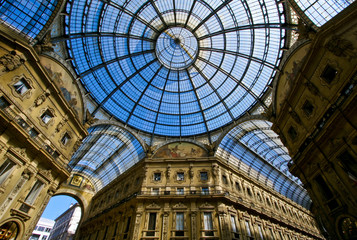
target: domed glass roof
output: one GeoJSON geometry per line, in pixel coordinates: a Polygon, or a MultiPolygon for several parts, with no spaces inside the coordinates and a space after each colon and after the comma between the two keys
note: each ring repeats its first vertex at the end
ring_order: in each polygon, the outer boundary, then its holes
{"type": "Polygon", "coordinates": [[[271,81],[282,54],[281,49],[284,45],[285,33],[283,26],[285,22],[283,4],[277,4],[276,0],[258,1],[233,0],[229,1],[205,0],[158,0],[98,1],[72,0],[67,3],[66,33],[68,36],[67,45],[76,70],[83,84],[97,104],[93,114],[102,108],[125,124],[146,132],[168,136],[186,136],[206,133],[228,124],[241,116],[257,103],[262,104],[262,97],[271,81]]]}

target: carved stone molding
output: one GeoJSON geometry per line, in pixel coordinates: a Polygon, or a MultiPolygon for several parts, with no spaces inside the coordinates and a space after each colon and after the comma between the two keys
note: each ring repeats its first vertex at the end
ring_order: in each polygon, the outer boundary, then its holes
{"type": "Polygon", "coordinates": [[[336,35],[332,36],[330,40],[326,43],[325,47],[332,53],[336,56],[341,57],[346,57],[350,59],[351,58],[356,56],[356,53],[354,53],[354,48],[352,42],[351,42],[348,40],[342,38],[339,36],[336,35]]]}
{"type": "Polygon", "coordinates": [[[0,74],[3,72],[8,72],[16,69],[20,66],[27,60],[25,56],[21,53],[15,50],[11,51],[11,52],[0,57],[0,74]]]}

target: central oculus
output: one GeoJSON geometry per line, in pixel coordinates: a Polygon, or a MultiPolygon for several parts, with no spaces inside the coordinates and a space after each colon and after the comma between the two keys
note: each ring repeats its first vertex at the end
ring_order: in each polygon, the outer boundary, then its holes
{"type": "Polygon", "coordinates": [[[161,64],[170,69],[175,70],[181,70],[186,68],[190,66],[195,60],[197,56],[198,50],[198,43],[196,37],[188,30],[184,28],[180,27],[173,27],[165,30],[161,33],[157,39],[156,44],[156,49],[155,49],[157,57],[161,64]]]}

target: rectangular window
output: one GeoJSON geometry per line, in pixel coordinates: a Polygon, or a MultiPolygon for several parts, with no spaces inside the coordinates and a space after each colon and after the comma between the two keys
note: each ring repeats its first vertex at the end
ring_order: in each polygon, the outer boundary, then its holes
{"type": "Polygon", "coordinates": [[[184,195],[184,188],[177,188],[177,195],[184,195]]]}
{"type": "Polygon", "coordinates": [[[149,216],[148,230],[146,235],[149,236],[155,236],[156,222],[157,213],[150,213],[149,216]]]}
{"type": "Polygon", "coordinates": [[[264,239],[263,233],[261,225],[258,225],[258,229],[260,238],[261,240],[265,240],[264,239]]]}
{"type": "Polygon", "coordinates": [[[41,181],[37,180],[33,187],[32,188],[30,192],[25,199],[25,202],[28,204],[32,205],[35,201],[37,197],[42,189],[44,185],[41,181]]]}
{"type": "Polygon", "coordinates": [[[271,238],[273,240],[275,240],[274,233],[272,228],[270,228],[270,232],[271,238]]]}
{"type": "Polygon", "coordinates": [[[41,226],[39,226],[38,231],[39,231],[43,232],[45,229],[45,227],[41,226]]]}
{"type": "Polygon", "coordinates": [[[120,222],[116,222],[113,235],[112,238],[113,239],[115,239],[115,237],[117,234],[118,223],[120,222]]]}
{"type": "Polygon", "coordinates": [[[315,181],[323,198],[325,198],[322,200],[326,202],[331,211],[339,206],[337,202],[334,198],[335,198],[333,193],[327,183],[326,183],[321,175],[317,175],[319,176],[315,177],[315,181]]]}
{"type": "Polygon", "coordinates": [[[184,181],[184,173],[182,172],[178,172],[177,175],[177,181],[184,181]]]}
{"type": "Polygon", "coordinates": [[[228,184],[227,177],[224,175],[222,175],[222,181],[224,184],[228,184]]]}
{"type": "Polygon", "coordinates": [[[24,203],[21,205],[20,210],[24,212],[28,213],[29,209],[30,211],[30,206],[34,203],[37,197],[41,191],[44,186],[44,185],[41,181],[37,180],[35,184],[33,186],[29,193],[26,197],[24,203]]]}
{"type": "Polygon", "coordinates": [[[212,213],[210,212],[204,212],[204,220],[203,218],[204,224],[204,228],[205,236],[214,236],[214,232],[212,231],[213,229],[213,224],[212,213]]]}
{"type": "Polygon", "coordinates": [[[240,238],[239,236],[239,232],[237,228],[235,216],[233,215],[230,216],[231,220],[231,226],[232,232],[234,239],[238,239],[240,238]]]}
{"type": "Polygon", "coordinates": [[[127,239],[128,238],[129,228],[130,230],[131,217],[128,217],[127,222],[127,223],[124,233],[123,239],[127,239]]]}
{"type": "Polygon", "coordinates": [[[153,188],[152,191],[152,195],[159,195],[159,188],[153,188]]]}
{"type": "Polygon", "coordinates": [[[67,133],[65,133],[61,140],[61,142],[64,146],[65,145],[69,142],[70,138],[69,134],[67,133]]]}
{"type": "Polygon", "coordinates": [[[36,138],[38,135],[39,134],[38,131],[33,128],[31,128],[31,130],[30,128],[28,132],[31,138],[36,138]]]}
{"type": "Polygon", "coordinates": [[[176,215],[176,230],[175,235],[178,236],[184,236],[184,213],[182,212],[177,212],[176,215]]]}
{"type": "Polygon", "coordinates": [[[8,159],[0,166],[0,184],[2,184],[8,177],[12,172],[15,166],[15,163],[8,159]]]}
{"type": "Polygon", "coordinates": [[[207,181],[208,179],[208,173],[206,172],[200,172],[200,177],[201,181],[207,181]]]}
{"type": "Polygon", "coordinates": [[[285,240],[281,232],[279,231],[280,238],[281,240],[285,240]]]}
{"type": "Polygon", "coordinates": [[[10,103],[4,98],[6,97],[1,96],[0,99],[0,109],[4,109],[10,106],[10,103]]]}
{"type": "Polygon", "coordinates": [[[42,121],[46,124],[48,124],[50,120],[54,117],[52,113],[48,110],[46,110],[41,116],[42,121]]]}
{"type": "Polygon", "coordinates": [[[239,182],[235,182],[235,187],[237,191],[241,191],[241,188],[239,182]]]}
{"type": "Polygon", "coordinates": [[[16,92],[20,94],[20,95],[24,95],[30,88],[30,86],[27,81],[23,78],[22,78],[17,82],[13,85],[13,86],[16,92]]]}
{"type": "Polygon", "coordinates": [[[161,179],[161,173],[154,173],[154,181],[160,181],[161,179]]]}
{"type": "Polygon", "coordinates": [[[28,239],[31,240],[39,240],[40,236],[41,235],[36,234],[32,234],[32,236],[28,239]]]}
{"type": "Polygon", "coordinates": [[[207,187],[202,187],[202,195],[209,195],[209,188],[207,187]]]}
{"type": "Polygon", "coordinates": [[[321,78],[327,82],[327,83],[331,83],[335,78],[338,72],[337,71],[337,70],[332,67],[333,66],[327,65],[321,75],[321,78]]]}
{"type": "Polygon", "coordinates": [[[249,221],[245,221],[246,228],[247,232],[247,235],[250,239],[252,236],[252,234],[250,228],[249,221]]]}

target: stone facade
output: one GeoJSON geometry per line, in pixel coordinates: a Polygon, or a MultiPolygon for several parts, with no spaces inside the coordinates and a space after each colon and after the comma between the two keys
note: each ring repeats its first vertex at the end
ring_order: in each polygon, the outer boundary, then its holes
{"type": "Polygon", "coordinates": [[[357,15],[354,7],[335,17],[334,21],[326,24],[310,39],[304,42],[297,42],[298,47],[291,55],[282,71],[277,88],[276,97],[277,104],[276,113],[273,129],[282,137],[293,158],[290,169],[293,174],[300,178],[312,199],[313,203],[313,211],[321,228],[333,239],[357,239],[357,217],[357,190],[356,186],[357,172],[356,154],[357,150],[357,127],[357,97],[356,84],[357,80],[356,35],[357,29],[356,24],[357,15]],[[288,92],[284,86],[290,86],[288,92]]]}
{"type": "Polygon", "coordinates": [[[78,239],[197,239],[259,239],[261,235],[266,239],[280,239],[280,235],[294,239],[322,239],[316,226],[314,218],[310,212],[273,190],[254,181],[240,172],[234,170],[222,160],[215,157],[177,158],[164,158],[161,154],[158,158],[154,157],[145,159],[120,176],[94,196],[87,215],[83,220],[77,235],[78,239]]]}
{"type": "Polygon", "coordinates": [[[0,76],[1,80],[0,91],[0,117],[1,121],[0,132],[0,164],[1,168],[0,187],[0,226],[16,226],[18,239],[26,239],[30,236],[50,198],[55,194],[61,183],[65,181],[70,175],[71,170],[67,166],[73,151],[75,144],[86,136],[87,132],[83,125],[83,120],[76,115],[60,92],[59,88],[55,85],[46,71],[39,62],[39,57],[33,49],[19,40],[15,41],[4,34],[0,46],[0,76]]]}

